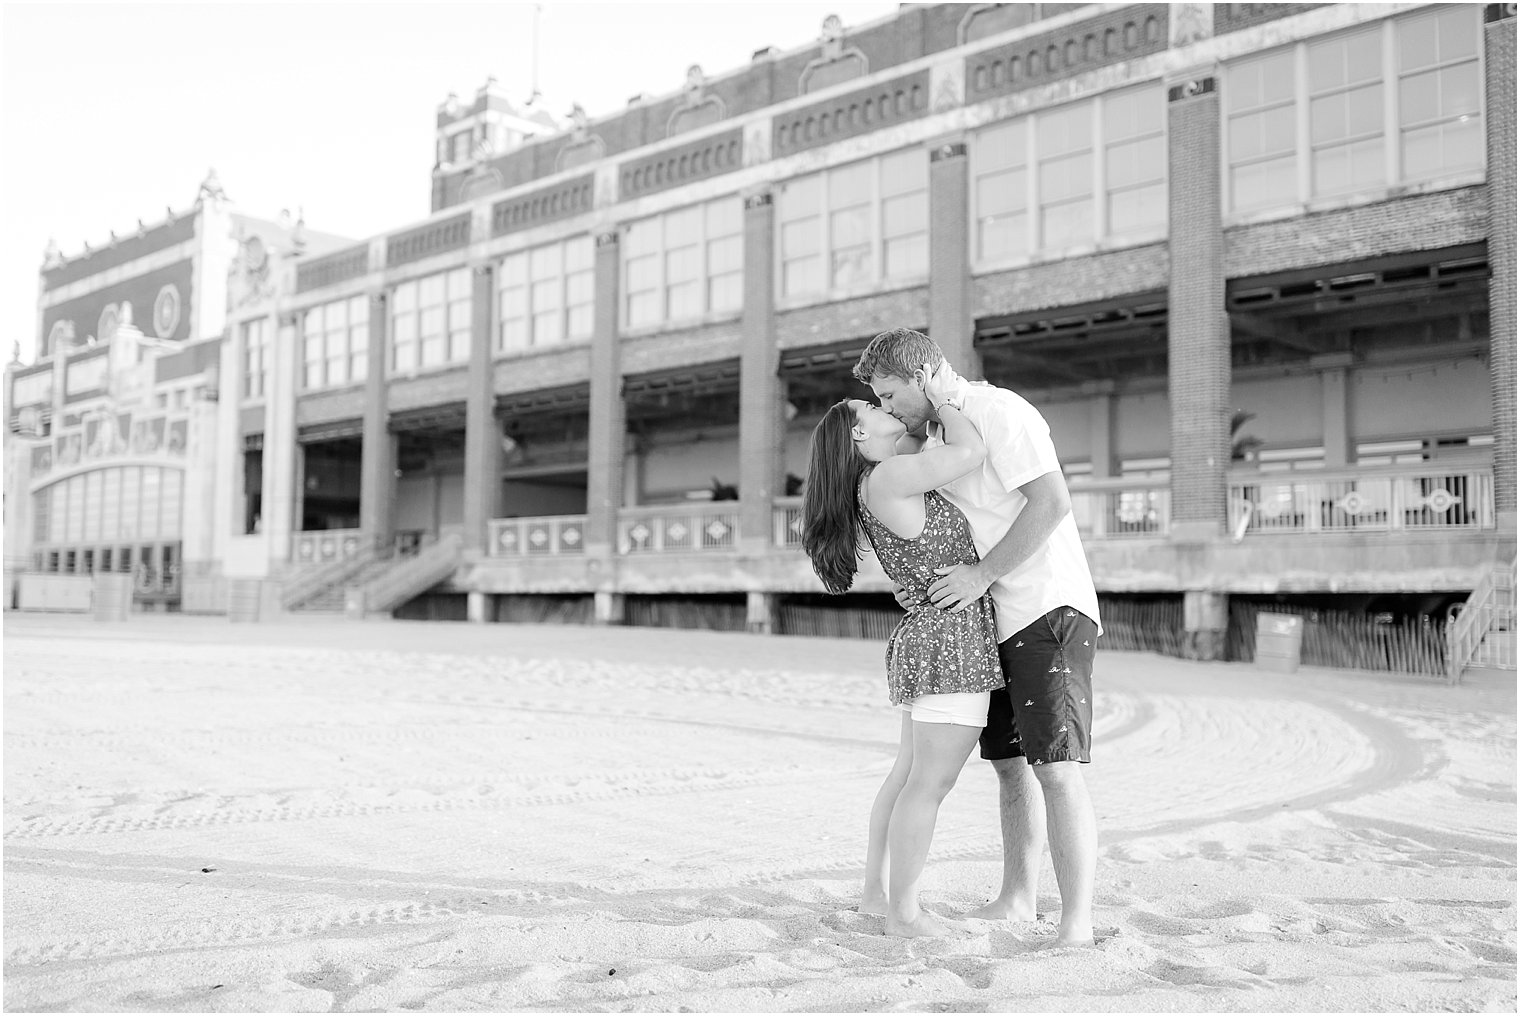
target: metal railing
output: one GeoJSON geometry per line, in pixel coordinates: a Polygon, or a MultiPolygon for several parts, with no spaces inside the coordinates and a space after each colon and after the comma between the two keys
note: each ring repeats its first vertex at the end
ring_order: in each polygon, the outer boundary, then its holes
{"type": "Polygon", "coordinates": [[[618,553],[623,554],[731,551],[738,549],[739,501],[725,501],[678,505],[640,507],[621,510],[618,521],[618,553]]]}
{"type": "Polygon", "coordinates": [[[493,519],[489,521],[489,544],[487,554],[492,557],[527,557],[551,555],[578,555],[584,553],[586,515],[571,515],[493,519]]]}
{"type": "Polygon", "coordinates": [[[1425,465],[1419,468],[1364,470],[1284,474],[1232,474],[1229,483],[1232,529],[1243,536],[1265,533],[1327,533],[1473,530],[1492,529],[1495,525],[1492,469],[1486,468],[1442,469],[1425,465]]]}

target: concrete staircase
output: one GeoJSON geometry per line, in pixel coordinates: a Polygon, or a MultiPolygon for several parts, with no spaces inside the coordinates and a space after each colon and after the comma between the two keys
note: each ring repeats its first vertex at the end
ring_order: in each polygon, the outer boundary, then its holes
{"type": "Polygon", "coordinates": [[[458,567],[462,554],[462,538],[457,534],[447,534],[435,542],[425,545],[414,555],[377,561],[356,575],[345,587],[345,612],[347,616],[360,618],[372,614],[388,614],[399,606],[449,578],[458,567]]]}
{"type": "Polygon", "coordinates": [[[289,609],[292,613],[304,615],[326,615],[339,616],[344,613],[346,604],[346,590],[353,585],[368,582],[393,564],[393,560],[376,558],[363,562],[354,570],[344,572],[311,596],[289,609]]]}

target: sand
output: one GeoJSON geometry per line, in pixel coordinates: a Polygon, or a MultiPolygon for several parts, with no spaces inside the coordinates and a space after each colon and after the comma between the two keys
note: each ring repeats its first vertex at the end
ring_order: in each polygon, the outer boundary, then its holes
{"type": "MultiPolygon", "coordinates": [[[[4,1003],[6,1010],[202,1011],[1515,1011],[1516,1001],[1516,700],[1513,674],[1451,688],[1427,679],[1306,668],[1293,675],[1109,651],[1098,656],[1094,763],[1086,769],[1101,833],[1093,948],[1049,948],[1053,923],[963,921],[950,939],[906,941],[883,936],[881,919],[855,913],[869,806],[894,753],[898,716],[887,704],[877,643],[633,629],[326,621],[237,626],[219,618],[148,617],[113,624],[68,617],[6,614],[4,625],[4,1003]]],[[[927,909],[953,919],[991,896],[1000,870],[995,781],[988,765],[973,758],[944,806],[923,886],[927,909]]],[[[1047,861],[1039,909],[1053,916],[1060,905],[1047,861]]]]}

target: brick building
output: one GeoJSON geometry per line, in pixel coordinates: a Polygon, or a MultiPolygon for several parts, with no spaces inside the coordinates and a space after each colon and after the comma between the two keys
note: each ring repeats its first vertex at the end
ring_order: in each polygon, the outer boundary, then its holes
{"type": "MultiPolygon", "coordinates": [[[[1515,553],[1514,6],[1377,4],[904,4],[896,15],[859,27],[826,20],[819,40],[710,77],[692,66],[681,89],[564,128],[485,89],[439,108],[430,218],[332,251],[234,251],[216,347],[220,398],[206,414],[206,533],[182,545],[185,608],[226,609],[229,587],[259,581],[266,608],[332,606],[491,620],[578,614],[603,622],[655,620],[670,601],[737,614],[755,629],[786,629],[821,589],[798,548],[798,497],[810,427],[833,400],[862,393],[848,369],[874,332],[900,324],[927,330],[963,372],[1020,390],[1049,420],[1101,592],[1181,596],[1193,651],[1217,654],[1231,595],[1466,592],[1515,553]]],[[[47,342],[36,365],[11,371],[11,408],[42,404],[57,423],[80,392],[56,382],[43,398],[36,376],[64,377],[90,353],[47,342]]],[[[6,560],[35,575],[80,570],[85,539],[9,541],[6,560]]],[[[44,270],[40,342],[61,314],[60,287],[107,278],[94,254],[44,270]]],[[[48,497],[48,476],[7,480],[8,504],[48,497]]],[[[159,262],[126,246],[113,258],[146,278],[159,262]]],[[[54,447],[64,434],[9,436],[11,448],[54,447]]],[[[860,589],[886,589],[868,565],[860,589]]]]}

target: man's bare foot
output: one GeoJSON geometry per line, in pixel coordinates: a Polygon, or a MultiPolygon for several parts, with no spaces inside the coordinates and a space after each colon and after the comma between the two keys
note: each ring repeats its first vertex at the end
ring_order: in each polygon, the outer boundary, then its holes
{"type": "Polygon", "coordinates": [[[886,925],[885,930],[888,935],[907,938],[922,937],[945,937],[951,934],[950,930],[927,912],[920,911],[916,917],[907,921],[901,920],[890,913],[886,914],[886,925]]]}
{"type": "Polygon", "coordinates": [[[885,916],[888,914],[888,901],[885,894],[868,891],[862,894],[862,899],[857,908],[857,912],[864,915],[885,916]]]}
{"type": "Polygon", "coordinates": [[[966,914],[965,917],[983,920],[1035,921],[1038,917],[1033,903],[1021,904],[998,898],[966,914]]]}

